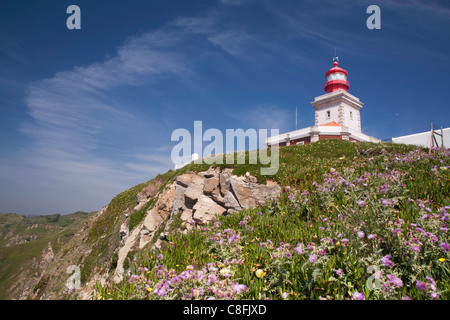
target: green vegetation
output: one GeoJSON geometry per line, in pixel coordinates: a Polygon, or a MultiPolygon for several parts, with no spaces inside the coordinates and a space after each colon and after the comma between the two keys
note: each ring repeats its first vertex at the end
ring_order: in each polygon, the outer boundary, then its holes
{"type": "MultiPolygon", "coordinates": [[[[0,299],[4,299],[8,288],[15,284],[18,275],[23,276],[23,271],[31,275],[33,271],[30,263],[32,259],[41,255],[42,251],[48,247],[48,243],[51,243],[54,253],[58,252],[62,245],[68,241],[78,228],[91,214],[86,212],[77,212],[72,214],[62,215],[59,214],[28,217],[10,213],[0,214],[0,299]]],[[[39,284],[43,285],[44,281],[39,284]]]]}
{"type": "MultiPolygon", "coordinates": [[[[103,287],[98,284],[96,298],[111,299],[299,299],[448,299],[450,286],[448,215],[450,200],[450,152],[434,150],[429,156],[427,150],[419,150],[412,146],[390,144],[354,143],[336,140],[326,140],[309,145],[280,148],[280,169],[275,176],[259,177],[260,165],[234,165],[234,173],[244,174],[247,170],[263,182],[267,177],[283,185],[283,192],[278,199],[268,199],[263,206],[222,217],[215,224],[199,226],[187,234],[172,233],[167,244],[161,252],[147,251],[140,252],[130,265],[132,276],[120,283],[103,287]]],[[[178,172],[207,170],[207,166],[190,164],[178,172]]]]}

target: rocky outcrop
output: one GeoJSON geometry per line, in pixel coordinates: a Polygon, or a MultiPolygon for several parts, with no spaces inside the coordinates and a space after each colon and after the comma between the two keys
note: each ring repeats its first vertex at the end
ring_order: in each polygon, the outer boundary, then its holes
{"type": "Polygon", "coordinates": [[[274,182],[269,182],[265,184],[258,184],[257,179],[248,173],[244,176],[239,177],[232,174],[232,169],[210,168],[204,172],[190,172],[177,176],[174,181],[158,194],[156,193],[156,187],[147,187],[138,194],[138,205],[135,210],[141,208],[152,198],[157,198],[156,203],[148,210],[143,222],[128,235],[124,230],[122,235],[126,235],[126,240],[119,252],[118,262],[114,277],[115,281],[121,281],[124,270],[122,263],[133,246],[137,246],[142,249],[153,240],[153,247],[157,249],[161,247],[162,241],[167,241],[167,235],[176,228],[185,233],[194,228],[216,220],[218,215],[224,215],[264,204],[268,196],[278,196],[282,189],[274,182]],[[177,221],[176,227],[173,222],[177,221]]]}
{"type": "MultiPolygon", "coordinates": [[[[206,171],[197,173],[190,172],[177,176],[173,183],[161,194],[155,206],[147,213],[141,233],[140,246],[142,248],[151,241],[154,232],[168,219],[163,233],[167,233],[175,216],[179,217],[182,222],[180,226],[185,233],[197,225],[203,225],[216,219],[217,215],[227,214],[263,204],[268,196],[278,196],[281,189],[276,183],[258,184],[257,179],[248,173],[242,177],[232,175],[232,169],[210,168],[206,171]]],[[[160,240],[154,244],[158,247],[160,240]]]]}

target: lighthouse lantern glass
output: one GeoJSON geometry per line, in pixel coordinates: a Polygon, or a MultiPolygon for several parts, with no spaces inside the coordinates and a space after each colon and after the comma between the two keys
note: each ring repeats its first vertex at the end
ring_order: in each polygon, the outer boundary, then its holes
{"type": "Polygon", "coordinates": [[[327,81],[337,80],[341,80],[346,81],[347,79],[346,75],[342,73],[331,73],[329,76],[328,74],[327,81]]]}

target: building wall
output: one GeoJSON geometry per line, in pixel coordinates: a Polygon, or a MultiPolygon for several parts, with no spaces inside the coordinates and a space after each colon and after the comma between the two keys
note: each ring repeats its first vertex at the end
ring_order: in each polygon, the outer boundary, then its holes
{"type": "Polygon", "coordinates": [[[342,104],[341,109],[342,120],[339,123],[347,127],[356,131],[361,132],[361,127],[360,114],[359,110],[356,109],[346,104],[342,104]]]}
{"type": "Polygon", "coordinates": [[[315,125],[320,125],[328,123],[334,121],[338,123],[339,123],[339,104],[337,103],[333,103],[335,104],[330,104],[325,107],[320,109],[321,110],[316,110],[316,121],[315,125]],[[328,112],[330,112],[330,116],[328,116],[328,112]]]}
{"type": "Polygon", "coordinates": [[[327,139],[341,139],[343,138],[339,135],[319,135],[319,141],[327,139]]]}
{"type": "Polygon", "coordinates": [[[309,144],[311,139],[310,137],[303,137],[305,138],[295,139],[292,141],[291,140],[291,145],[292,145],[296,144],[294,145],[301,144],[303,141],[303,144],[309,144]]]}
{"type": "MultiPolygon", "coordinates": [[[[401,143],[405,144],[416,145],[430,148],[431,129],[430,131],[400,137],[392,138],[392,142],[397,143],[401,143]]],[[[450,148],[450,128],[443,129],[444,147],[446,148],[450,148]]],[[[441,136],[435,135],[436,139],[440,148],[441,145],[441,136]]],[[[440,134],[441,132],[440,127],[439,129],[435,129],[435,133],[436,132],[440,134]]],[[[436,148],[436,142],[435,145],[436,148]]]]}

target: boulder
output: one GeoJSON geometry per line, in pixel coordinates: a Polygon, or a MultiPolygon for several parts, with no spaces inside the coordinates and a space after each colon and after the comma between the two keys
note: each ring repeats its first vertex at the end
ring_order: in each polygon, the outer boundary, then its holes
{"type": "Polygon", "coordinates": [[[238,202],[231,191],[227,191],[224,196],[223,199],[223,203],[224,207],[228,209],[232,209],[236,211],[240,211],[242,209],[238,202]]]}
{"type": "MultiPolygon", "coordinates": [[[[204,172],[203,176],[206,178],[209,178],[217,176],[217,171],[211,167],[205,172],[204,172]]],[[[219,169],[220,171],[220,168],[219,169]]]]}
{"type": "Polygon", "coordinates": [[[219,177],[220,190],[223,197],[229,190],[230,186],[231,171],[233,170],[227,168],[220,172],[219,177]]]}
{"type": "Polygon", "coordinates": [[[194,173],[186,173],[181,175],[176,178],[176,183],[186,188],[191,185],[194,184],[202,184],[203,180],[204,180],[203,177],[200,176],[194,173]]]}
{"type": "Polygon", "coordinates": [[[214,220],[216,215],[222,215],[227,210],[221,206],[209,197],[205,195],[201,195],[195,205],[194,204],[193,211],[194,211],[193,218],[198,224],[204,224],[214,220]]]}
{"type": "Polygon", "coordinates": [[[233,192],[236,197],[236,199],[242,208],[248,209],[249,208],[264,203],[266,198],[270,196],[275,196],[280,194],[281,188],[277,185],[264,185],[258,184],[251,182],[247,182],[245,177],[230,176],[230,185],[233,192]]]}
{"type": "Polygon", "coordinates": [[[176,213],[183,209],[185,202],[184,193],[185,195],[186,188],[178,184],[176,184],[175,187],[175,191],[174,198],[172,204],[172,212],[176,213]]]}
{"type": "Polygon", "coordinates": [[[218,176],[215,176],[205,179],[204,183],[204,187],[203,192],[206,194],[212,194],[215,190],[219,188],[219,178],[218,176]]]}
{"type": "Polygon", "coordinates": [[[189,206],[189,204],[195,204],[195,203],[203,193],[203,185],[195,184],[190,184],[186,189],[184,196],[187,202],[187,203],[184,204],[187,206],[189,206]]]}

